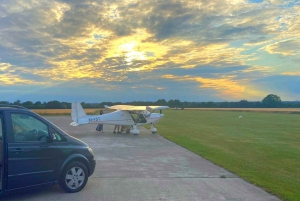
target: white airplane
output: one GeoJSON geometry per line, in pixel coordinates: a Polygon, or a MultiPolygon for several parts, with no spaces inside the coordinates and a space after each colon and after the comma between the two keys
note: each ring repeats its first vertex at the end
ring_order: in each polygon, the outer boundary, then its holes
{"type": "Polygon", "coordinates": [[[164,115],[160,113],[153,113],[153,111],[158,110],[168,109],[168,106],[137,106],[125,105],[105,106],[105,108],[113,109],[118,110],[107,114],[99,115],[86,115],[86,114],[80,103],[74,102],[72,105],[72,112],[71,114],[73,122],[69,125],[73,126],[77,126],[83,124],[94,123],[99,124],[122,125],[131,126],[132,128],[129,132],[138,135],[140,131],[136,127],[145,124],[151,124],[151,128],[150,130],[154,135],[158,130],[154,127],[154,123],[157,123],[164,115]]]}

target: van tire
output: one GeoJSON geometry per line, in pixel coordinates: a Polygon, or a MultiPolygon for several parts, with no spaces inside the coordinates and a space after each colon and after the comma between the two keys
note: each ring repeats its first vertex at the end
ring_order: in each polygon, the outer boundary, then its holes
{"type": "Polygon", "coordinates": [[[60,187],[65,191],[69,193],[73,193],[78,192],[84,188],[88,180],[88,172],[86,166],[82,163],[77,161],[73,161],[66,165],[67,166],[63,169],[59,183],[60,187]]]}

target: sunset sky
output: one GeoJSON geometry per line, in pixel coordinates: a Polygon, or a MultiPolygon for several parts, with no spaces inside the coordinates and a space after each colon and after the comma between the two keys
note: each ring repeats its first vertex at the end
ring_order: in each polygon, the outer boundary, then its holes
{"type": "Polygon", "coordinates": [[[123,0],[91,0],[87,1],[81,0],[2,0],[0,4],[0,101],[48,101],[52,100],[90,102],[119,101],[155,101],[159,99],[178,99],[182,101],[238,101],[244,99],[251,101],[260,101],[269,94],[275,94],[287,101],[300,100],[300,0],[123,0]]]}

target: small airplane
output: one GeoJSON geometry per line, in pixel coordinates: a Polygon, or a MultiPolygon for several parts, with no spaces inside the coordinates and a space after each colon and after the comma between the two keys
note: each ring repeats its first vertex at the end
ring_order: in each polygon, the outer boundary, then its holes
{"type": "Polygon", "coordinates": [[[105,108],[117,110],[108,114],[98,115],[87,115],[79,102],[73,102],[72,105],[72,110],[71,115],[73,122],[69,125],[74,126],[78,126],[82,124],[94,123],[99,124],[122,125],[131,127],[126,131],[137,135],[141,132],[137,129],[137,125],[138,126],[146,124],[151,124],[151,128],[150,131],[154,134],[158,131],[153,125],[158,122],[165,115],[161,113],[161,110],[170,108],[167,106],[139,106],[125,105],[105,106],[105,108]],[[152,113],[156,110],[160,110],[160,113],[152,113]]]}

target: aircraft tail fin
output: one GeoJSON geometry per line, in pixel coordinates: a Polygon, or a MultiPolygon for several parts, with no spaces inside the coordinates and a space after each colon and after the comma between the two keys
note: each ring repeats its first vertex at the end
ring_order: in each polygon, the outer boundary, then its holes
{"type": "MultiPolygon", "coordinates": [[[[71,116],[74,123],[78,124],[79,117],[80,118],[86,116],[86,114],[80,103],[76,102],[73,102],[72,105],[72,109],[71,116]]],[[[75,124],[74,125],[75,127],[75,124]]]]}

